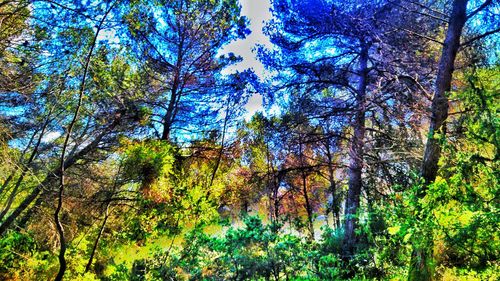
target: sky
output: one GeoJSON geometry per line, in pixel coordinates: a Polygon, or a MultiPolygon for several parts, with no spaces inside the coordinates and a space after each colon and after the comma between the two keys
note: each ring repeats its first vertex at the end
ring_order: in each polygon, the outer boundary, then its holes
{"type": "MultiPolygon", "coordinates": [[[[228,72],[238,71],[242,71],[248,68],[252,68],[259,77],[263,77],[265,74],[264,66],[257,59],[254,51],[256,44],[262,44],[269,47],[271,44],[268,38],[264,35],[262,30],[266,21],[270,20],[272,16],[270,10],[270,0],[240,0],[242,8],[242,15],[247,17],[250,23],[249,28],[252,32],[244,39],[233,42],[224,48],[223,52],[226,53],[232,52],[236,55],[242,56],[243,60],[236,65],[227,69],[228,72]]],[[[254,94],[249,100],[245,107],[248,112],[244,118],[248,120],[256,112],[263,109],[263,102],[262,95],[258,94],[254,94]]]]}

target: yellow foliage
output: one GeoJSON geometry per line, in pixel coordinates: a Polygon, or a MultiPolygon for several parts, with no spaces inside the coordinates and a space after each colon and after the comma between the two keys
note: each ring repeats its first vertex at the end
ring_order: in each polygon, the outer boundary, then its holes
{"type": "Polygon", "coordinates": [[[388,228],[388,232],[390,235],[394,235],[398,233],[399,232],[401,227],[399,226],[393,226],[395,227],[390,227],[388,228]]]}

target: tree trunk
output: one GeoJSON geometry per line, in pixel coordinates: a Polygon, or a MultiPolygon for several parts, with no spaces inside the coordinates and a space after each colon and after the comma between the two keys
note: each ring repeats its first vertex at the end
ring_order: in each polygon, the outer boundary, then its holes
{"type": "Polygon", "coordinates": [[[183,57],[183,49],[184,41],[182,38],[178,47],[177,58],[172,86],[169,103],[164,117],[163,124],[164,126],[161,140],[169,140],[171,134],[172,126],[174,122],[178,108],[178,104],[180,100],[181,96],[181,91],[179,91],[179,87],[181,84],[181,76],[183,57]]]}
{"type": "Polygon", "coordinates": [[[74,127],[78,119],[80,110],[82,105],[85,92],[85,87],[86,79],[90,64],[91,57],[96,46],[97,40],[103,24],[113,5],[111,5],[99,22],[92,43],[91,47],[87,55],[81,83],[79,91],[79,96],[77,105],[75,109],[74,114],[68,126],[60,158],[59,175],[59,184],[58,199],[56,209],[54,213],[54,219],[59,237],[60,247],[60,251],[58,257],[60,267],[54,281],[62,281],[67,265],[65,258],[66,244],[63,226],[59,216],[62,209],[63,201],[63,197],[65,186],[65,160],[70,138],[74,127]]]}
{"type": "Polygon", "coordinates": [[[106,205],[105,215],[102,223],[95,241],[87,264],[84,272],[88,272],[90,270],[95,254],[97,250],[98,244],[103,233],[105,228],[105,226],[109,217],[109,211],[110,203],[108,203],[107,207],[106,205]]]}
{"type": "MultiPolygon", "coordinates": [[[[2,223],[0,226],[0,236],[4,234],[6,230],[10,228],[12,224],[19,216],[38,196],[42,190],[46,190],[47,187],[54,183],[55,180],[60,176],[60,172],[59,167],[47,173],[46,177],[40,184],[35,187],[32,191],[2,223]]],[[[77,162],[78,160],[83,158],[86,155],[97,148],[100,142],[104,136],[108,134],[110,130],[111,130],[119,124],[119,118],[116,118],[112,124],[100,134],[90,143],[85,147],[75,154],[71,156],[65,161],[64,168],[67,169],[77,162]]]]}
{"type": "Polygon", "coordinates": [[[302,186],[305,203],[306,212],[307,212],[308,225],[310,236],[310,240],[314,240],[315,233],[314,231],[313,216],[313,212],[310,200],[308,195],[307,188],[307,176],[303,170],[302,172],[302,186]]]}
{"type": "MultiPolygon", "coordinates": [[[[37,154],[43,137],[47,126],[50,121],[50,116],[52,113],[52,108],[49,112],[46,120],[42,126],[40,134],[27,162],[22,164],[22,169],[21,174],[18,179],[13,189],[10,194],[5,207],[0,214],[0,221],[2,221],[4,217],[10,209],[19,188],[24,179],[29,167],[35,158],[37,154]]],[[[36,135],[34,133],[33,137],[36,135]]],[[[30,142],[31,144],[31,139],[30,142]]]]}
{"type": "MultiPolygon", "coordinates": [[[[453,9],[449,20],[449,24],[441,56],[439,63],[431,109],[431,117],[427,143],[426,143],[423,161],[421,167],[421,174],[424,179],[426,184],[432,183],[436,178],[438,167],[438,162],[441,152],[441,147],[439,143],[439,139],[436,134],[442,133],[443,125],[448,115],[448,99],[447,94],[450,90],[452,77],[456,55],[460,45],[460,38],[466,19],[466,8],[468,0],[455,0],[453,3],[453,9]]],[[[423,193],[426,192],[424,187],[423,193]]]]}
{"type": "Polygon", "coordinates": [[[302,185],[302,190],[304,198],[305,204],[304,208],[305,207],[307,214],[308,225],[309,231],[310,236],[309,237],[310,240],[314,240],[315,232],[314,233],[313,216],[313,212],[307,189],[307,175],[305,170],[305,166],[306,164],[304,160],[303,150],[302,145],[304,144],[300,143],[299,146],[299,152],[301,169],[302,185]]]}
{"type": "Polygon", "coordinates": [[[357,241],[355,231],[357,227],[357,219],[356,215],[359,206],[362,187],[363,149],[364,145],[365,125],[366,97],[366,91],[368,80],[368,46],[363,42],[359,58],[358,80],[358,84],[356,96],[356,110],[353,125],[354,133],[351,142],[351,146],[349,150],[349,156],[350,160],[348,173],[349,175],[347,201],[346,199],[343,250],[346,256],[352,255],[355,245],[357,241]]]}
{"type": "MultiPolygon", "coordinates": [[[[445,134],[444,124],[448,115],[448,99],[447,94],[450,90],[456,55],[460,46],[460,39],[463,28],[467,20],[466,9],[468,0],[454,0],[442,52],[439,62],[435,85],[434,96],[432,101],[431,112],[430,126],[421,169],[421,175],[424,180],[424,184],[417,194],[417,198],[423,198],[426,194],[428,186],[436,179],[438,168],[438,163],[441,152],[441,148],[437,134],[445,134]]],[[[422,237],[415,237],[413,247],[408,280],[430,280],[432,276],[430,265],[432,244],[432,239],[428,238],[426,233],[422,233],[422,237]]],[[[416,219],[422,219],[420,216],[416,219]]]]}
{"type": "Polygon", "coordinates": [[[328,173],[330,185],[329,187],[329,191],[332,197],[332,200],[330,208],[329,208],[332,213],[333,219],[333,225],[334,225],[336,229],[340,228],[340,216],[339,211],[340,207],[339,205],[339,201],[337,197],[337,191],[334,172],[333,162],[333,158],[331,150],[330,141],[331,140],[327,139],[325,145],[328,161],[328,173]]]}
{"type": "Polygon", "coordinates": [[[163,127],[162,140],[169,140],[170,138],[171,129],[174,117],[175,103],[176,105],[177,95],[177,85],[176,87],[177,82],[175,81],[174,80],[174,85],[172,90],[171,91],[171,96],[163,122],[163,127]]]}

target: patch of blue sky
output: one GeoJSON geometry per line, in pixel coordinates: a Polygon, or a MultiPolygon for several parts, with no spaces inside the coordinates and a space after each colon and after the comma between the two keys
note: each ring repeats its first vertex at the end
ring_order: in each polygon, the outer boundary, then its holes
{"type": "Polygon", "coordinates": [[[0,105],[0,111],[2,114],[3,115],[8,117],[21,116],[25,114],[27,109],[23,106],[8,106],[0,105]]]}

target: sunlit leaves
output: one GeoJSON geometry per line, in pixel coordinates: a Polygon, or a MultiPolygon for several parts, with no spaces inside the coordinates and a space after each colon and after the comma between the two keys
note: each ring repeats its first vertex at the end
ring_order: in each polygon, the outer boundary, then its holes
{"type": "Polygon", "coordinates": [[[162,185],[165,185],[162,179],[167,177],[175,171],[173,171],[174,159],[174,149],[170,144],[159,141],[149,141],[147,142],[140,142],[132,145],[125,151],[124,172],[128,177],[141,183],[141,189],[153,192],[160,192],[159,196],[162,197],[168,196],[168,194],[162,194],[162,185]]]}

